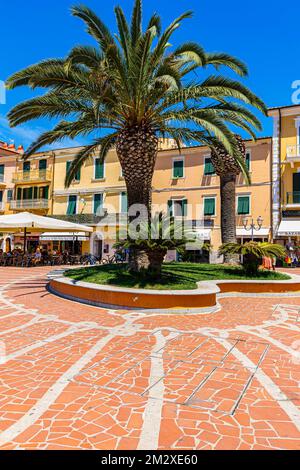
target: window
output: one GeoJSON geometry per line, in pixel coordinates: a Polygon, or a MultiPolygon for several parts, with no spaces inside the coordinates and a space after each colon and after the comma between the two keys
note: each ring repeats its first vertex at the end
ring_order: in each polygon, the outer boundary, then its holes
{"type": "Polygon", "coordinates": [[[204,175],[206,176],[211,175],[215,175],[215,169],[213,165],[210,157],[205,157],[204,162],[204,175]]]}
{"type": "Polygon", "coordinates": [[[13,197],[13,190],[9,189],[7,192],[7,200],[8,202],[12,201],[13,197]]]}
{"type": "Polygon", "coordinates": [[[0,181],[3,182],[4,180],[4,174],[5,166],[6,165],[2,164],[0,166],[0,181]]]}
{"type": "Polygon", "coordinates": [[[248,170],[249,171],[250,171],[251,159],[251,153],[248,151],[247,150],[245,158],[246,166],[248,170]]]}
{"type": "MultiPolygon", "coordinates": [[[[80,180],[81,174],[80,169],[79,169],[75,176],[74,181],[79,182],[80,180]]],[[[66,171],[68,175],[72,162],[72,161],[67,161],[66,166],[66,171]]]]}
{"type": "Polygon", "coordinates": [[[173,160],[173,178],[175,179],[179,178],[183,178],[184,174],[184,160],[182,159],[175,159],[177,160],[173,160]]]}
{"type": "Polygon", "coordinates": [[[39,174],[41,175],[45,175],[47,167],[47,160],[45,159],[43,159],[39,161],[39,174]]]}
{"type": "Polygon", "coordinates": [[[42,199],[48,200],[49,196],[49,187],[47,186],[40,188],[39,199],[41,198],[42,199]]]}
{"type": "Polygon", "coordinates": [[[103,194],[95,194],[94,197],[94,203],[93,210],[95,215],[100,215],[100,212],[103,206],[103,194]]]}
{"type": "Polygon", "coordinates": [[[0,203],[4,202],[3,201],[3,191],[0,191],[0,203]]]}
{"type": "Polygon", "coordinates": [[[121,200],[120,205],[120,209],[121,213],[127,213],[128,211],[128,199],[127,194],[126,192],[122,192],[120,196],[121,200]]]}
{"type": "Polygon", "coordinates": [[[77,196],[72,195],[70,196],[69,196],[68,200],[67,215],[74,215],[76,214],[77,204],[77,196]]]}
{"type": "Polygon", "coordinates": [[[177,199],[173,199],[168,201],[168,211],[170,216],[173,217],[185,217],[187,214],[187,199],[181,199],[175,200],[177,199]]]}
{"type": "Polygon", "coordinates": [[[29,163],[28,161],[23,163],[23,175],[24,179],[29,179],[30,175],[30,161],[29,163]]]}
{"type": "Polygon", "coordinates": [[[100,158],[96,158],[95,161],[95,173],[94,175],[95,179],[103,179],[104,177],[104,163],[100,158]]]}
{"type": "Polygon", "coordinates": [[[213,216],[215,215],[215,211],[216,201],[214,197],[208,198],[209,197],[205,198],[204,199],[204,216],[213,216]]]}
{"type": "Polygon", "coordinates": [[[238,196],[238,204],[237,211],[238,215],[246,215],[250,214],[250,196],[238,196]]]}

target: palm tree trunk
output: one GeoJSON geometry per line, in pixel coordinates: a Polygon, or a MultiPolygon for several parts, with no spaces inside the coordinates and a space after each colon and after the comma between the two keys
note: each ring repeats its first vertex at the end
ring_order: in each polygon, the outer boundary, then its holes
{"type": "MultiPolygon", "coordinates": [[[[236,174],[232,173],[229,173],[220,175],[221,208],[221,223],[222,243],[236,242],[236,178],[236,174]]],[[[236,264],[239,260],[238,256],[228,254],[224,256],[224,262],[228,263],[232,263],[236,264]]]]}
{"type": "MultiPolygon", "coordinates": [[[[158,140],[154,133],[146,127],[140,126],[136,126],[123,130],[118,138],[116,149],[122,168],[127,190],[129,217],[129,224],[138,216],[140,221],[145,221],[149,222],[151,217],[152,189],[152,182],[154,170],[158,149],[158,140]]],[[[140,272],[144,270],[148,270],[150,266],[150,262],[148,254],[145,250],[137,248],[131,250],[129,261],[129,269],[134,272],[140,272]]]]}

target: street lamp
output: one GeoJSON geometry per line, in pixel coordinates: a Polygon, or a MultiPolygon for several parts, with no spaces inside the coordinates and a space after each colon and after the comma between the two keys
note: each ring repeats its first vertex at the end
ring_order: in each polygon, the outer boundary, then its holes
{"type": "Polygon", "coordinates": [[[260,215],[257,219],[257,226],[255,225],[254,220],[252,217],[251,222],[248,227],[248,220],[246,216],[243,220],[243,225],[245,230],[247,231],[251,231],[251,236],[252,242],[254,239],[254,231],[258,231],[262,228],[263,220],[263,219],[260,215]]]}

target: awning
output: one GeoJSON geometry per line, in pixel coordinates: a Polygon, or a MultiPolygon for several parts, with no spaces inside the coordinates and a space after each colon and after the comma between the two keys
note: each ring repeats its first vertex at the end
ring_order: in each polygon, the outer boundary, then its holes
{"type": "Polygon", "coordinates": [[[282,220],[278,229],[277,234],[279,236],[300,236],[300,219],[295,220],[291,219],[287,220],[282,220]]]}
{"type": "Polygon", "coordinates": [[[84,232],[74,233],[67,233],[69,232],[62,233],[60,232],[56,233],[50,232],[52,233],[45,233],[40,236],[40,241],[74,241],[72,240],[79,241],[88,241],[89,239],[84,232]]]}
{"type": "MultiPolygon", "coordinates": [[[[270,229],[268,228],[262,228],[259,230],[254,230],[253,232],[253,236],[256,238],[265,238],[269,236],[269,233],[270,229]]],[[[252,237],[252,233],[251,229],[250,231],[243,228],[237,228],[236,232],[236,236],[239,237],[250,238],[252,237]]]]}

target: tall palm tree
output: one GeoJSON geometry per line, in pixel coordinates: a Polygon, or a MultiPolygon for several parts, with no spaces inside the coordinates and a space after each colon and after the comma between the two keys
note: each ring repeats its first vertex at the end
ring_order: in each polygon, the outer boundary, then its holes
{"type": "MultiPolygon", "coordinates": [[[[192,17],[191,11],[184,13],[162,31],[160,18],[155,12],[143,30],[142,23],[142,0],[135,0],[130,24],[119,6],[115,8],[118,34],[113,34],[97,15],[86,6],[74,6],[71,13],[85,22],[88,32],[96,42],[96,47],[86,46],[76,46],[66,58],[46,60],[16,73],[8,79],[7,86],[11,89],[25,84],[33,89],[40,87],[48,90],[46,94],[19,104],[9,114],[9,120],[12,127],[35,118],[46,117],[62,119],[53,129],[42,134],[25,152],[25,159],[42,147],[65,138],[75,138],[80,135],[91,136],[93,141],[77,153],[66,179],[66,186],[70,184],[78,170],[86,160],[96,153],[103,160],[110,148],[115,147],[122,167],[128,194],[129,208],[134,204],[143,204],[142,218],[151,212],[152,179],[157,155],[159,138],[173,138],[179,150],[184,144],[195,143],[208,144],[212,137],[221,142],[231,155],[239,154],[232,131],[228,126],[233,123],[253,135],[252,128],[260,129],[259,121],[245,105],[252,105],[265,113],[265,107],[262,101],[246,87],[239,82],[220,75],[212,75],[200,80],[196,71],[211,65],[217,69],[221,66],[228,67],[241,76],[247,75],[247,68],[240,60],[223,53],[207,53],[197,43],[187,42],[172,49],[169,40],[184,20],[192,17]]],[[[133,256],[140,256],[138,248],[133,256]]],[[[143,266],[143,263],[132,263],[136,265],[143,266]]]]}
{"type": "MultiPolygon", "coordinates": [[[[236,180],[238,175],[242,172],[245,176],[245,180],[250,183],[249,173],[246,167],[246,150],[245,145],[241,137],[235,134],[235,137],[240,155],[236,156],[231,155],[221,143],[215,142],[211,150],[211,160],[216,173],[220,179],[221,211],[221,226],[222,244],[232,243],[236,243],[236,180]]],[[[227,252],[223,254],[225,262],[234,263],[238,261],[237,255],[227,252]]]]}

